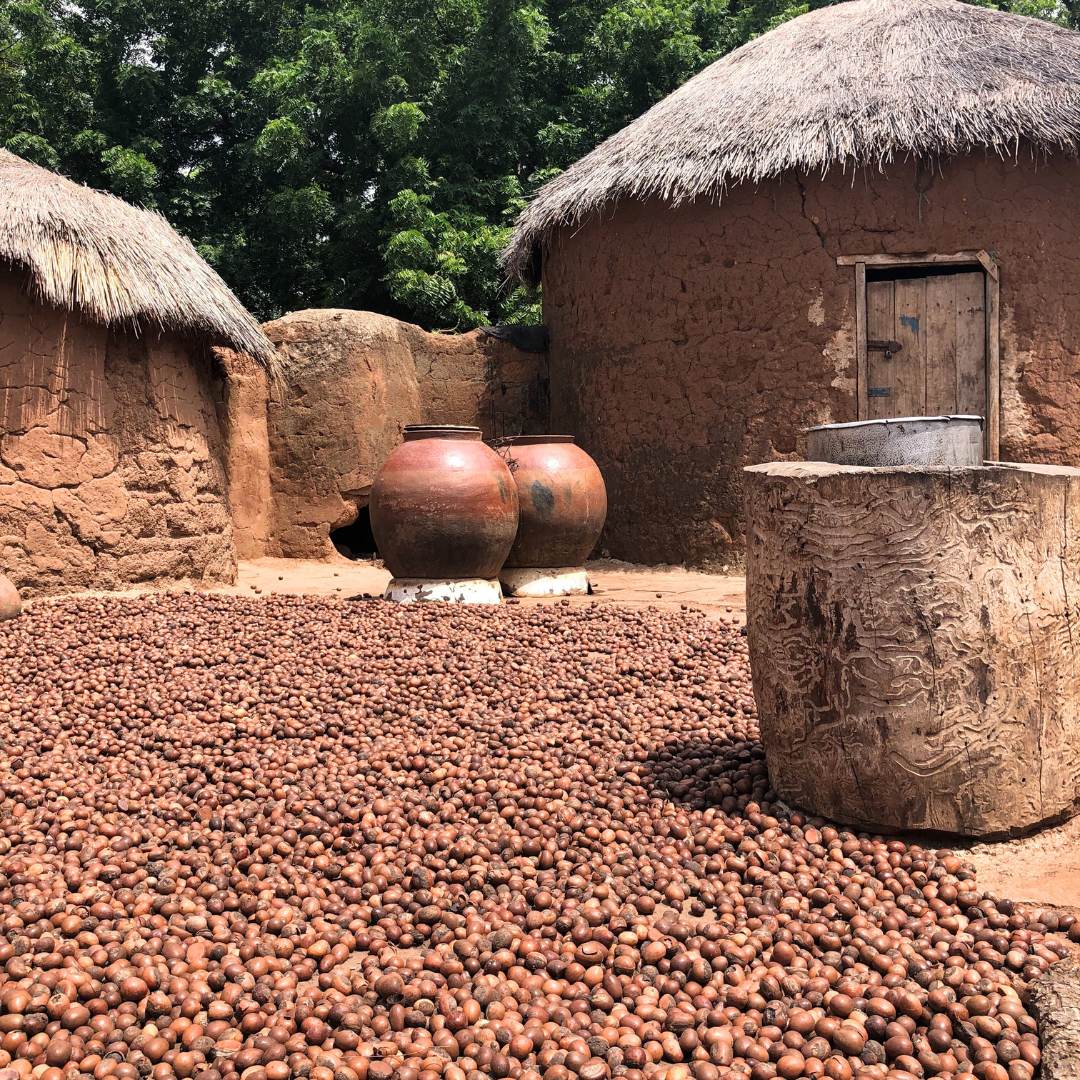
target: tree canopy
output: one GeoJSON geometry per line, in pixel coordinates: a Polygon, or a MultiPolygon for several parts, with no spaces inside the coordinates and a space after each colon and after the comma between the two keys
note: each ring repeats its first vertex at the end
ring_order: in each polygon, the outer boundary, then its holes
{"type": "MultiPolygon", "coordinates": [[[[822,4],[761,0],[84,0],[0,0],[0,143],[16,154],[161,212],[187,236],[261,319],[313,305],[371,309],[443,329],[538,318],[536,296],[503,282],[497,259],[513,220],[530,192],[722,54],[778,23],[822,4]]],[[[1076,26],[1080,1],[1010,0],[1008,9],[1076,26]]]]}

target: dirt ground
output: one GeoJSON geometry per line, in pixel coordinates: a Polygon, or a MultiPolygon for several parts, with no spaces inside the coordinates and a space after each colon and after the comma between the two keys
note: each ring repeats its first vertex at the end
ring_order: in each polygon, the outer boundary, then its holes
{"type": "MultiPolygon", "coordinates": [[[[975,866],[981,886],[996,895],[1080,912],[1080,816],[1068,822],[1017,840],[952,846],[975,866]]],[[[643,567],[607,559],[589,565],[593,596],[569,598],[572,604],[609,603],[637,607],[677,608],[683,606],[704,610],[710,617],[745,623],[745,582],[741,576],[708,574],[671,566],[643,567]]],[[[211,587],[215,591],[246,595],[277,593],[350,596],[381,595],[390,575],[380,564],[339,558],[324,562],[266,558],[241,562],[235,584],[211,587]]],[[[521,600],[522,604],[545,604],[552,600],[521,600]]]]}
{"type": "Polygon", "coordinates": [[[1028,837],[999,843],[977,844],[959,852],[975,866],[979,880],[983,887],[999,896],[1019,901],[1037,902],[1080,913],[1080,815],[1061,825],[1045,829],[1028,837]]]}
{"type": "MultiPolygon", "coordinates": [[[[653,606],[664,608],[687,606],[704,610],[714,617],[727,617],[741,624],[745,613],[744,579],[740,576],[725,576],[689,571],[679,567],[642,567],[612,560],[602,560],[588,565],[593,596],[568,598],[574,604],[609,602],[629,606],[653,606]]],[[[266,558],[240,562],[236,584],[213,589],[240,594],[281,592],[294,594],[335,595],[380,595],[390,579],[389,573],[378,563],[339,558],[326,562],[266,558]]],[[[551,603],[545,599],[516,601],[523,604],[551,603]]]]}

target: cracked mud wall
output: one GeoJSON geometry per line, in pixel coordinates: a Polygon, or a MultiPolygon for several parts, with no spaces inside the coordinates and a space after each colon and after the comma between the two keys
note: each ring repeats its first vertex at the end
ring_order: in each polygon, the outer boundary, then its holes
{"type": "Polygon", "coordinates": [[[508,341],[498,339],[478,330],[461,333],[430,333],[410,324],[401,324],[408,336],[417,374],[423,422],[465,424],[479,427],[487,440],[523,434],[546,433],[549,415],[547,360],[546,353],[524,351],[508,341]]]}
{"type": "Polygon", "coordinates": [[[616,556],[643,562],[681,562],[708,567],[738,564],[743,558],[742,466],[799,455],[799,430],[812,424],[857,419],[854,269],[835,265],[840,254],[992,251],[1000,262],[1002,454],[1003,459],[1080,465],[1080,248],[1076,245],[1075,191],[1080,165],[1068,160],[1006,162],[980,155],[943,163],[936,169],[900,163],[884,174],[870,170],[738,186],[726,192],[719,204],[705,200],[674,210],[655,203],[626,203],[579,228],[556,234],[544,260],[544,315],[549,330],[553,427],[573,432],[604,471],[611,506],[602,545],[616,556]]]}
{"type": "Polygon", "coordinates": [[[277,348],[287,374],[282,385],[271,388],[267,408],[272,523],[266,555],[318,559],[334,555],[329,531],[349,523],[366,501],[377,467],[398,441],[403,424],[413,422],[420,412],[419,393],[409,344],[400,323],[388,317],[345,310],[326,309],[296,312],[264,325],[264,330],[277,348]]]}
{"type": "Polygon", "coordinates": [[[291,313],[263,327],[279,351],[287,376],[279,387],[265,387],[265,436],[259,432],[257,384],[244,370],[227,387],[229,426],[243,425],[248,434],[231,435],[230,500],[237,518],[244,557],[270,556],[319,559],[334,556],[330,532],[353,521],[366,502],[379,467],[401,438],[403,427],[410,423],[470,424],[481,428],[486,438],[545,430],[547,419],[546,355],[528,353],[476,331],[460,334],[436,334],[387,316],[343,309],[315,309],[291,313]]]}
{"type": "Polygon", "coordinates": [[[267,426],[268,376],[263,366],[246,354],[222,347],[214,350],[218,377],[216,397],[222,434],[228,505],[232,522],[235,551],[238,559],[258,558],[266,553],[273,524],[269,439],[267,426]]]}
{"type": "Polygon", "coordinates": [[[885,831],[919,829],[982,836],[1020,832],[1074,811],[1080,798],[1080,630],[1073,605],[1080,594],[1080,470],[1053,466],[1001,466],[956,470],[859,469],[814,462],[782,462],[751,468],[746,475],[748,539],[747,628],[755,696],[772,785],[787,802],[828,818],[885,831]]]}
{"type": "Polygon", "coordinates": [[[152,333],[139,337],[85,321],[80,316],[39,305],[26,294],[21,273],[0,271],[0,569],[28,596],[82,589],[114,589],[137,583],[183,580],[229,581],[236,575],[231,523],[225,500],[220,433],[214,404],[210,359],[184,341],[152,333]]]}

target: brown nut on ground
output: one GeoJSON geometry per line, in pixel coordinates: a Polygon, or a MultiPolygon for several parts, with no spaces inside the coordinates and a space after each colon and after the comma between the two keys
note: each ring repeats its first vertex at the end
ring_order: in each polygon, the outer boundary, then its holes
{"type": "Polygon", "coordinates": [[[584,606],[471,610],[310,599],[179,595],[44,603],[0,627],[0,1068],[21,1080],[172,1080],[631,1080],[942,1075],[1030,1080],[1041,1049],[1019,982],[1050,967],[1077,926],[1073,917],[986,897],[956,854],[859,834],[786,810],[770,789],[756,726],[744,640],[734,626],[694,614],[584,606]]]}

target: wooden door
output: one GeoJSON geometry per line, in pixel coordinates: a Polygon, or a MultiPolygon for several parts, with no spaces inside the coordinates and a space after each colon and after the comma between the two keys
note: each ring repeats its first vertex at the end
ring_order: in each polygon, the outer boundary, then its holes
{"type": "Polygon", "coordinates": [[[981,270],[866,281],[867,341],[867,417],[871,419],[921,415],[964,414],[987,416],[987,325],[985,276],[981,270]]]}

